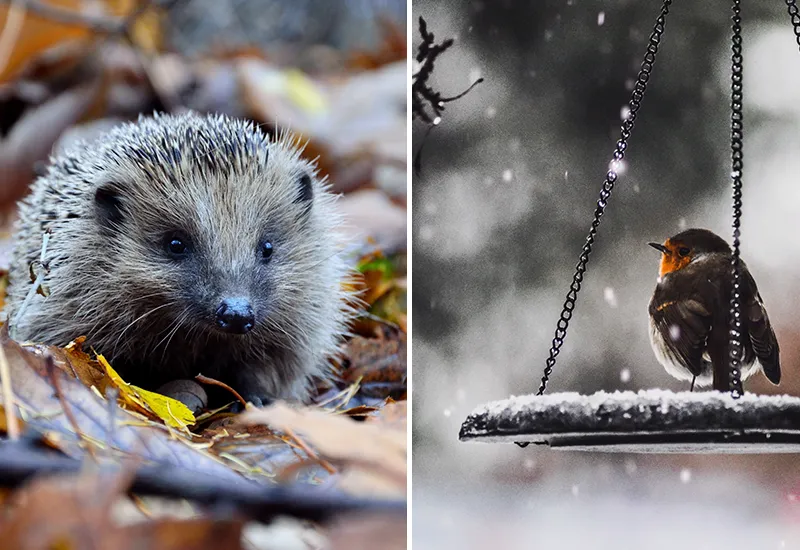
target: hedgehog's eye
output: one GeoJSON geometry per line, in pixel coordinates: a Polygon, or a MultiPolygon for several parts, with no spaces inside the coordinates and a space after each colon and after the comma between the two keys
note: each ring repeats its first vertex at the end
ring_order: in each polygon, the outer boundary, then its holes
{"type": "Polygon", "coordinates": [[[684,257],[690,254],[690,249],[687,247],[680,247],[678,251],[679,255],[684,257]]]}
{"type": "Polygon", "coordinates": [[[262,260],[268,260],[271,256],[273,252],[273,244],[269,241],[263,241],[260,246],[260,252],[262,260]]]}
{"type": "Polygon", "coordinates": [[[167,252],[171,257],[178,258],[184,258],[190,251],[189,240],[185,235],[178,233],[173,233],[166,236],[165,241],[165,247],[167,252]]]}

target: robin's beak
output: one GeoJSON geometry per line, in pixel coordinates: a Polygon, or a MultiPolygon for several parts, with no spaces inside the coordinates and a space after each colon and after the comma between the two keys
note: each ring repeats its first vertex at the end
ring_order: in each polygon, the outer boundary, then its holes
{"type": "Polygon", "coordinates": [[[670,253],[669,249],[662,244],[651,242],[648,245],[659,251],[664,254],[668,254],[670,253]]]}

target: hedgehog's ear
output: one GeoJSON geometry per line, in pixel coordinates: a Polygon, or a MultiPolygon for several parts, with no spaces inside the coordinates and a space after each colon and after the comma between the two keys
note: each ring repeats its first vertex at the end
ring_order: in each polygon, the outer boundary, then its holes
{"type": "Polygon", "coordinates": [[[307,173],[303,172],[297,180],[298,191],[294,202],[305,206],[304,213],[310,211],[313,197],[313,182],[311,176],[307,173]]]}
{"type": "Polygon", "coordinates": [[[115,184],[104,184],[97,188],[95,192],[95,207],[98,219],[102,226],[111,229],[119,226],[123,222],[125,213],[120,187],[115,184]]]}

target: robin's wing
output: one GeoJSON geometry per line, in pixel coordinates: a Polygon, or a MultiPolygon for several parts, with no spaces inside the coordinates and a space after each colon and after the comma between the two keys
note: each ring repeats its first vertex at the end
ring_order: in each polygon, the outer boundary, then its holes
{"type": "Polygon", "coordinates": [[[763,368],[766,377],[775,385],[779,384],[781,377],[778,342],[754,280],[746,268],[743,271],[745,284],[747,284],[749,292],[745,293],[748,299],[743,309],[747,319],[749,336],[756,356],[763,368]]]}
{"type": "Polygon", "coordinates": [[[702,372],[704,364],[708,362],[703,357],[709,332],[711,328],[711,312],[697,300],[691,299],[682,300],[668,300],[661,303],[653,302],[650,306],[650,314],[667,350],[674,359],[697,377],[702,372]]]}

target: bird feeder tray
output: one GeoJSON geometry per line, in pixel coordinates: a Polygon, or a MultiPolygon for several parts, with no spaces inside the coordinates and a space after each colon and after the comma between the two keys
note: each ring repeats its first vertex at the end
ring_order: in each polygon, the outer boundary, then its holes
{"type": "Polygon", "coordinates": [[[475,409],[463,423],[458,437],[463,441],[494,442],[545,445],[555,449],[603,452],[711,454],[800,453],[800,398],[788,396],[770,396],[750,394],[734,399],[729,393],[711,392],[674,392],[663,390],[645,390],[637,392],[600,392],[590,395],[571,393],[520,396],[489,403],[475,409]]]}

